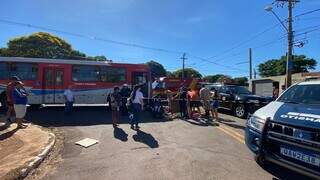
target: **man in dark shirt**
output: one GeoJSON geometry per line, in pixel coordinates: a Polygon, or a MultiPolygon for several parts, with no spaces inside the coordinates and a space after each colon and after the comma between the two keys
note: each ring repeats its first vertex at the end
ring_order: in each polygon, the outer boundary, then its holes
{"type": "Polygon", "coordinates": [[[187,107],[188,94],[187,93],[187,88],[183,87],[181,87],[178,93],[175,97],[176,98],[178,98],[179,104],[179,106],[181,118],[188,118],[187,107]]]}
{"type": "Polygon", "coordinates": [[[112,118],[112,122],[114,127],[118,126],[118,124],[120,117],[120,109],[122,102],[122,97],[119,92],[119,87],[114,87],[114,90],[110,97],[111,98],[111,102],[112,118]]]}
{"type": "Polygon", "coordinates": [[[131,91],[127,84],[124,84],[120,91],[120,95],[122,96],[122,104],[121,109],[122,115],[126,115],[128,114],[128,110],[126,105],[127,103],[127,99],[130,97],[131,91]]]}

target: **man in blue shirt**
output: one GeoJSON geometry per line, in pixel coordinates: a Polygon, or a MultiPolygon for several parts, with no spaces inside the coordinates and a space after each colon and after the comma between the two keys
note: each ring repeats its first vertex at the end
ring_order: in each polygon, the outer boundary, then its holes
{"type": "Polygon", "coordinates": [[[22,123],[26,113],[27,97],[28,94],[27,93],[24,87],[22,82],[21,81],[17,81],[19,82],[16,82],[15,88],[13,91],[13,98],[14,108],[16,115],[16,121],[18,125],[17,129],[18,128],[24,128],[27,126],[22,123]]]}

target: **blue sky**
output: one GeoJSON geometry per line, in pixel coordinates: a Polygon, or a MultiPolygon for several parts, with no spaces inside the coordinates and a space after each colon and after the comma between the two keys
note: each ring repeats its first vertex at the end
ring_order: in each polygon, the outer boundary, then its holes
{"type": "MultiPolygon", "coordinates": [[[[233,0],[229,1],[213,0],[163,0],[159,1],[151,0],[15,0],[2,0],[0,8],[0,20],[7,20],[40,26],[80,34],[123,42],[187,53],[186,66],[197,69],[204,75],[221,73],[233,76],[248,76],[248,64],[243,64],[248,58],[248,48],[253,47],[253,54],[254,66],[268,59],[277,58],[286,53],[286,38],[278,39],[285,35],[285,31],[280,25],[253,39],[257,34],[276,24],[277,20],[272,14],[264,11],[264,7],[274,0],[233,0]],[[216,62],[220,65],[206,62],[195,57],[206,58],[214,57],[209,60],[216,62]]],[[[103,55],[117,62],[140,63],[155,60],[163,64],[165,68],[171,71],[181,67],[181,53],[168,53],[119,45],[100,41],[88,38],[82,38],[56,32],[52,33],[70,42],[74,48],[90,55],[103,55]]],[[[294,19],[294,26],[297,34],[301,34],[296,38],[308,43],[302,48],[295,48],[295,54],[305,54],[320,61],[320,30],[302,34],[315,28],[311,26],[320,27],[320,11],[294,19]]],[[[0,22],[0,47],[5,47],[8,40],[14,37],[25,35],[42,30],[0,22]]],[[[320,8],[320,0],[301,0],[294,9],[294,15],[320,8]]],[[[274,7],[274,11],[284,19],[287,15],[287,9],[274,7]]]]}

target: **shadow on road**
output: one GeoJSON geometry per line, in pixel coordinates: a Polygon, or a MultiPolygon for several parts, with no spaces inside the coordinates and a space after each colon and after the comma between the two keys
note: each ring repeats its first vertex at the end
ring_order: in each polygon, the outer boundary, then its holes
{"type": "Polygon", "coordinates": [[[242,125],[236,124],[236,121],[232,120],[219,118],[217,121],[218,121],[218,122],[230,127],[238,129],[245,130],[246,127],[242,125]]]}
{"type": "Polygon", "coordinates": [[[0,134],[0,141],[4,140],[11,137],[12,136],[20,129],[18,128],[16,128],[12,130],[4,133],[2,134],[0,134]]]}
{"type": "Polygon", "coordinates": [[[114,136],[115,138],[120,140],[124,142],[128,140],[128,134],[122,129],[118,127],[115,127],[114,130],[114,136]]]}
{"type": "Polygon", "coordinates": [[[311,178],[309,178],[300,174],[297,173],[285,168],[275,164],[269,163],[267,162],[265,166],[261,167],[262,168],[274,176],[273,180],[291,180],[295,179],[304,180],[311,180],[311,178]]]}
{"type": "MultiPolygon", "coordinates": [[[[105,124],[112,124],[111,116],[111,112],[108,112],[106,107],[102,106],[74,107],[74,110],[72,114],[68,116],[65,116],[64,111],[64,107],[54,106],[55,107],[46,107],[38,109],[29,109],[27,114],[26,119],[35,124],[40,125],[46,127],[50,127],[73,126],[87,126],[105,124]]],[[[156,119],[152,117],[151,113],[147,112],[143,112],[141,116],[141,123],[159,122],[163,122],[168,121],[165,119],[156,119]]],[[[129,118],[126,116],[122,116],[120,120],[120,124],[129,123],[129,118]]]]}
{"type": "Polygon", "coordinates": [[[136,134],[132,136],[134,140],[134,141],[143,143],[147,145],[151,148],[158,148],[159,146],[158,142],[152,135],[141,130],[137,130],[137,133],[136,134]]]}

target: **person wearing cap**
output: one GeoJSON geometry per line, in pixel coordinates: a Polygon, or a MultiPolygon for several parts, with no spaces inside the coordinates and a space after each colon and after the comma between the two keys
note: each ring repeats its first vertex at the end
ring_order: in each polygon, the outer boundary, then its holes
{"type": "Polygon", "coordinates": [[[120,117],[120,109],[122,102],[122,97],[120,93],[120,88],[116,86],[115,88],[114,86],[114,90],[110,97],[111,97],[111,102],[112,118],[112,122],[114,127],[118,126],[118,124],[120,117]]]}
{"type": "Polygon", "coordinates": [[[16,114],[16,121],[18,125],[17,129],[18,128],[24,128],[27,126],[23,124],[23,119],[25,116],[27,108],[27,103],[28,99],[27,98],[28,94],[25,89],[23,84],[21,81],[17,81],[12,95],[13,96],[14,110],[16,114]]]}
{"type": "Polygon", "coordinates": [[[127,115],[128,114],[128,110],[126,104],[127,104],[127,100],[130,96],[131,91],[127,84],[123,84],[123,86],[120,91],[120,95],[122,96],[122,102],[121,111],[123,115],[127,115]]]}
{"type": "Polygon", "coordinates": [[[65,105],[65,113],[66,115],[70,115],[72,112],[73,105],[74,101],[74,94],[72,90],[72,85],[70,85],[67,87],[69,88],[64,91],[65,105]]]}
{"type": "Polygon", "coordinates": [[[15,84],[18,83],[16,82],[21,80],[16,76],[13,76],[9,79],[11,80],[7,85],[6,91],[7,105],[8,108],[6,116],[7,123],[11,123],[11,116],[14,116],[15,112],[14,109],[13,96],[13,92],[15,88],[15,84]]]}

